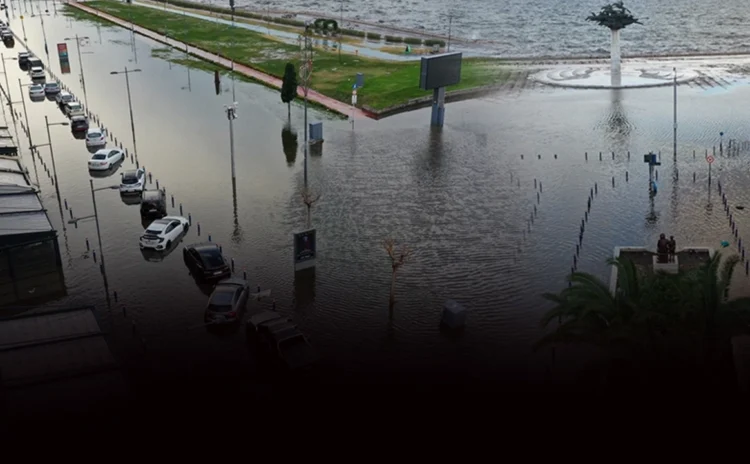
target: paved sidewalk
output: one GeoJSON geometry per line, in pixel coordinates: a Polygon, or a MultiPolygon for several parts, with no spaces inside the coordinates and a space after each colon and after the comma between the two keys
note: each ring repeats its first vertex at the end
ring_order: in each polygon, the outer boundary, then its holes
{"type": "MultiPolygon", "coordinates": [[[[166,37],[149,29],[136,25],[131,25],[129,22],[74,1],[67,1],[68,5],[106,19],[127,29],[132,28],[134,32],[174,48],[179,48],[194,56],[232,70],[232,61],[216,54],[204,50],[166,37]]],[[[342,115],[350,117],[366,117],[375,119],[374,115],[352,106],[321,94],[311,89],[308,93],[308,99],[342,115]]],[[[236,62],[234,62],[234,71],[263,83],[274,88],[280,89],[283,81],[276,77],[267,74],[236,62]]],[[[304,98],[303,88],[298,87],[298,97],[304,98]]]]}

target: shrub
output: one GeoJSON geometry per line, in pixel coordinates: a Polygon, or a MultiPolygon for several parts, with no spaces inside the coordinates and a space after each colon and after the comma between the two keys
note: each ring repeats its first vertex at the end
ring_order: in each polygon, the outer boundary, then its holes
{"type": "Polygon", "coordinates": [[[365,37],[366,35],[367,34],[363,31],[356,30],[350,29],[340,29],[340,30],[342,34],[357,37],[365,37]]]}
{"type": "Polygon", "coordinates": [[[417,45],[421,45],[423,41],[421,38],[407,37],[402,41],[407,44],[417,45]]]}
{"type": "Polygon", "coordinates": [[[423,43],[427,46],[439,45],[441,47],[445,47],[446,44],[445,41],[436,39],[426,39],[423,43]]]}
{"type": "Polygon", "coordinates": [[[374,40],[381,40],[382,37],[381,34],[376,33],[372,32],[368,32],[367,35],[367,39],[374,40]]]}
{"type": "Polygon", "coordinates": [[[385,35],[385,40],[388,42],[399,43],[403,42],[403,37],[397,36],[395,36],[385,35]]]}

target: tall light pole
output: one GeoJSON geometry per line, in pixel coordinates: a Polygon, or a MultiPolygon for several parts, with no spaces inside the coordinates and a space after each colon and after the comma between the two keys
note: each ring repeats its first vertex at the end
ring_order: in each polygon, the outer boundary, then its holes
{"type": "Polygon", "coordinates": [[[77,225],[78,222],[85,219],[94,218],[96,224],[97,236],[101,261],[101,271],[108,296],[108,283],[105,266],[105,258],[104,258],[100,227],[98,219],[98,211],[97,209],[95,192],[103,190],[112,190],[119,189],[119,185],[115,185],[104,187],[94,188],[93,179],[90,179],[90,184],[94,214],[78,218],[71,218],[67,223],[77,225]]]}
{"type": "Polygon", "coordinates": [[[32,145],[30,150],[36,150],[42,146],[48,146],[50,150],[50,155],[52,163],[54,181],[58,202],[60,209],[61,218],[63,219],[63,230],[65,230],[64,221],[64,214],[62,210],[62,203],[60,194],[59,189],[59,184],[56,171],[56,167],[53,148],[51,140],[50,126],[59,125],[63,126],[67,126],[70,124],[67,121],[55,123],[50,123],[47,116],[45,116],[45,121],[48,138],[48,143],[40,145],[32,145]]]}
{"type": "Polygon", "coordinates": [[[45,9],[44,14],[40,11],[39,15],[40,17],[43,35],[44,43],[45,54],[47,55],[49,62],[49,55],[48,46],[45,27],[44,26],[44,21],[43,19],[44,15],[49,13],[48,9],[45,9]]]}
{"type": "MultiPolygon", "coordinates": [[[[29,146],[33,146],[28,117],[28,113],[26,108],[23,88],[24,86],[21,82],[21,78],[18,79],[21,96],[21,100],[23,107],[24,114],[26,125],[26,133],[29,140],[29,146]]],[[[26,84],[25,86],[29,86],[34,84],[26,84]]],[[[32,151],[32,157],[33,155],[33,149],[32,151]]]]}
{"type": "Polygon", "coordinates": [[[8,102],[13,120],[15,121],[15,113],[13,110],[13,103],[11,100],[10,89],[7,70],[5,62],[8,60],[14,60],[18,59],[14,57],[12,58],[4,58],[4,54],[0,53],[0,60],[2,60],[4,77],[5,79],[6,87],[5,91],[8,102]]]}
{"type": "Polygon", "coordinates": [[[24,17],[25,16],[21,15],[20,18],[21,21],[24,38],[24,42],[28,41],[27,40],[25,28],[24,17]]]}
{"type": "Polygon", "coordinates": [[[141,69],[136,69],[128,70],[126,66],[123,71],[112,71],[109,73],[113,75],[124,74],[125,76],[126,84],[130,116],[131,127],[133,142],[133,150],[137,156],[136,136],[134,124],[134,120],[131,95],[129,84],[129,73],[141,72],[141,69]]]}
{"type": "Polygon", "coordinates": [[[676,66],[673,70],[674,87],[673,92],[673,150],[674,150],[673,154],[675,161],[677,156],[677,79],[676,66]]]}
{"type": "Polygon", "coordinates": [[[225,105],[225,110],[229,123],[230,145],[231,168],[232,182],[233,188],[235,188],[236,184],[235,166],[234,151],[234,139],[233,122],[237,117],[237,102],[234,102],[230,105],[225,105]]]}
{"type": "Polygon", "coordinates": [[[451,35],[452,31],[452,19],[453,17],[452,12],[449,16],[449,29],[448,33],[447,50],[445,51],[450,52],[451,35]]]}
{"type": "Polygon", "coordinates": [[[308,121],[307,115],[308,103],[308,96],[310,83],[313,69],[312,54],[312,47],[309,40],[310,32],[310,22],[308,21],[305,26],[304,39],[304,47],[303,62],[300,68],[300,72],[303,86],[304,100],[304,182],[305,190],[307,190],[308,182],[308,121]]]}
{"type": "Polygon", "coordinates": [[[70,41],[75,40],[77,47],[77,52],[79,60],[80,76],[82,88],[84,96],[84,104],[88,110],[87,95],[85,80],[80,45],[81,40],[87,40],[90,38],[86,36],[80,36],[76,35],[73,37],[68,37],[63,40],[70,41]]]}

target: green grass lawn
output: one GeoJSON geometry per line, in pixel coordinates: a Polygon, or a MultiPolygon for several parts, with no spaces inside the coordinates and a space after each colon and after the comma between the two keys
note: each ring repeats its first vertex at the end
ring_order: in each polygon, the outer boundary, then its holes
{"type": "MultiPolygon", "coordinates": [[[[145,7],[130,5],[109,0],[88,1],[86,5],[160,33],[166,33],[177,40],[214,52],[277,77],[282,77],[286,63],[291,62],[298,64],[300,59],[299,46],[286,43],[277,38],[249,30],[145,7]]],[[[405,103],[415,98],[428,96],[432,93],[419,90],[420,62],[416,61],[407,63],[380,60],[344,53],[324,48],[318,41],[314,58],[314,69],[311,87],[316,91],[344,102],[350,103],[352,86],[356,73],[361,72],[365,75],[365,86],[358,91],[358,106],[367,106],[378,111],[405,103]]],[[[462,82],[448,90],[468,89],[501,83],[511,74],[498,60],[478,59],[463,59],[462,82]]]]}

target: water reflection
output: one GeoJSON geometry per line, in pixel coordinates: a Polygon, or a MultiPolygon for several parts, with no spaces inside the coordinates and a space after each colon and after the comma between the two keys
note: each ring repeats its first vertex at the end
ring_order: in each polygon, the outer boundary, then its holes
{"type": "Polygon", "coordinates": [[[135,195],[121,194],[120,197],[123,203],[130,206],[135,205],[140,205],[141,201],[141,196],[139,195],[135,195]]]}
{"type": "Polygon", "coordinates": [[[123,161],[119,161],[106,170],[89,170],[90,177],[95,178],[105,178],[110,177],[116,173],[123,165],[123,161]]]}
{"type": "Polygon", "coordinates": [[[238,213],[237,203],[237,199],[236,180],[233,179],[232,190],[233,188],[233,221],[232,242],[238,244],[242,242],[243,238],[243,232],[239,222],[238,213]]]}
{"type": "Polygon", "coordinates": [[[613,89],[610,94],[611,98],[611,105],[606,119],[605,128],[608,136],[614,145],[621,147],[626,145],[629,137],[633,130],[633,126],[627,117],[622,104],[622,89],[613,89]]]}
{"type": "MultiPolygon", "coordinates": [[[[162,251],[155,250],[146,248],[141,248],[141,253],[145,260],[151,262],[161,262],[173,252],[181,243],[185,235],[183,235],[173,242],[169,247],[162,251]]],[[[144,229],[148,227],[153,220],[154,219],[142,219],[142,224],[144,224],[144,229]]]]}
{"type": "Polygon", "coordinates": [[[315,300],[315,293],[316,271],[314,267],[294,273],[294,297],[295,309],[299,310],[304,309],[312,305],[315,300]]]}
{"type": "Polygon", "coordinates": [[[296,160],[298,149],[298,136],[295,130],[288,124],[282,128],[281,134],[283,151],[285,155],[288,166],[293,166],[296,160]]]}

